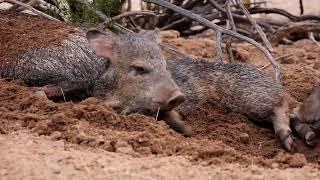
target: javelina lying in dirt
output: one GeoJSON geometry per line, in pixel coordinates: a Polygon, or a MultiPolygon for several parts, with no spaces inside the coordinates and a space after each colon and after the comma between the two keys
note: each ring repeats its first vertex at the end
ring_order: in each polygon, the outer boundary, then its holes
{"type": "MultiPolygon", "coordinates": [[[[164,116],[186,99],[166,69],[166,62],[159,48],[156,43],[147,37],[128,35],[121,35],[117,36],[110,32],[102,33],[97,30],[91,30],[87,32],[85,37],[81,32],[74,30],[74,32],[69,34],[62,41],[47,47],[42,47],[41,43],[35,48],[28,48],[22,53],[12,59],[2,60],[0,65],[0,73],[2,78],[23,80],[27,85],[34,86],[35,90],[45,92],[48,98],[78,96],[83,96],[81,98],[92,96],[103,99],[106,103],[123,114],[140,113],[147,115],[156,115],[159,109],[164,116]]],[[[31,42],[39,34],[26,30],[25,35],[31,42]]],[[[43,39],[47,36],[56,36],[56,34],[50,34],[51,30],[41,34],[43,39]]],[[[15,26],[14,22],[10,22],[5,20],[4,24],[11,28],[15,26]]],[[[10,39],[7,43],[13,42],[19,44],[24,44],[18,39],[10,39]]],[[[190,134],[189,129],[185,129],[181,132],[187,135],[190,134]]],[[[47,20],[38,19],[38,24],[47,20]]],[[[39,27],[46,28],[47,24],[43,24],[39,27]]],[[[12,45],[4,43],[4,47],[8,47],[12,45]]],[[[2,29],[4,33],[8,33],[6,29],[2,29]]],[[[22,27],[20,28],[33,29],[29,27],[22,27]]],[[[20,32],[10,32],[10,34],[18,33],[20,32]]]]}
{"type": "MultiPolygon", "coordinates": [[[[287,94],[281,85],[272,78],[256,68],[252,66],[244,64],[219,64],[202,60],[194,60],[187,58],[180,60],[168,60],[167,65],[172,74],[172,76],[185,95],[187,100],[175,109],[183,115],[186,115],[202,103],[206,101],[210,101],[222,107],[232,111],[242,113],[252,120],[257,121],[272,122],[276,134],[287,151],[293,151],[294,147],[294,140],[292,136],[290,127],[289,110],[287,99],[287,94]]],[[[310,144],[316,135],[311,131],[307,130],[303,135],[307,144],[310,144]]]]}
{"type": "MultiPolygon", "coordinates": [[[[304,100],[303,104],[300,105],[294,109],[292,114],[290,114],[292,121],[292,125],[293,127],[303,139],[305,137],[306,141],[308,138],[306,137],[310,137],[314,136],[313,131],[314,130],[319,130],[320,128],[320,85],[317,85],[312,91],[308,98],[304,100]]],[[[308,144],[314,145],[315,142],[309,140],[308,144]]]]}

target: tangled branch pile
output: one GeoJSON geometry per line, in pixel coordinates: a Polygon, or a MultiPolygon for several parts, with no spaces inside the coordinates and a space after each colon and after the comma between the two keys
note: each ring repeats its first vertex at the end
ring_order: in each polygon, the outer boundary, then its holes
{"type": "MultiPolygon", "coordinates": [[[[237,32],[258,41],[261,40],[259,32],[252,24],[252,19],[248,18],[248,14],[256,16],[267,14],[276,14],[284,17],[288,20],[278,21],[274,19],[266,18],[255,18],[253,19],[262,29],[273,44],[285,43],[288,44],[298,39],[311,37],[310,36],[310,32],[317,32],[311,34],[311,36],[315,36],[315,39],[319,39],[320,16],[312,15],[304,15],[296,16],[283,9],[262,7],[269,2],[265,0],[256,1],[252,0],[241,0],[248,11],[244,12],[238,0],[175,0],[171,0],[172,3],[195,14],[200,15],[208,20],[213,22],[218,25],[227,28],[235,28],[237,32]],[[233,27],[231,21],[235,22],[233,27]]],[[[162,7],[148,5],[142,6],[145,9],[163,13],[163,16],[148,16],[142,17],[140,16],[121,21],[124,24],[131,29],[135,28],[150,29],[157,27],[163,30],[173,29],[179,31],[181,35],[185,36],[198,34],[208,29],[206,26],[202,26],[188,18],[171,10],[162,7]]],[[[303,13],[303,2],[300,0],[300,5],[301,13],[303,13]]]]}

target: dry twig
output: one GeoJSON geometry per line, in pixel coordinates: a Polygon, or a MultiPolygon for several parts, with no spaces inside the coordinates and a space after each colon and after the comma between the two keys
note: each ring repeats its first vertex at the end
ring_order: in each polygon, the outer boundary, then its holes
{"type": "MultiPolygon", "coordinates": [[[[227,0],[226,4],[226,8],[227,16],[229,20],[229,24],[232,31],[237,32],[236,29],[235,23],[231,12],[231,0],[227,0]]],[[[234,63],[235,62],[232,50],[232,43],[233,39],[234,38],[230,37],[226,44],[226,49],[227,49],[230,62],[234,63]]]]}
{"type": "Polygon", "coordinates": [[[113,17],[109,20],[108,20],[103,23],[109,23],[113,20],[116,21],[114,20],[118,20],[124,17],[139,15],[149,15],[154,16],[158,15],[153,11],[147,10],[143,10],[139,11],[132,11],[123,13],[119,15],[113,17]]]}
{"type": "MultiPolygon", "coordinates": [[[[279,61],[282,59],[288,58],[289,57],[293,55],[294,54],[287,54],[276,58],[276,59],[274,60],[279,61]]],[[[272,64],[270,63],[268,63],[268,64],[264,66],[261,68],[259,69],[262,70],[263,70],[267,68],[272,64]]]]}
{"type": "Polygon", "coordinates": [[[304,13],[303,0],[299,0],[300,14],[301,15],[305,14],[304,13]]]}
{"type": "Polygon", "coordinates": [[[216,50],[216,56],[217,56],[216,58],[218,63],[223,63],[223,59],[222,44],[222,32],[220,31],[216,31],[216,45],[217,43],[216,50]]]}
{"type": "Polygon", "coordinates": [[[282,39],[293,33],[306,32],[320,32],[320,24],[318,23],[306,21],[302,22],[291,22],[279,28],[276,32],[271,38],[271,42],[275,45],[279,44],[282,39]]]}
{"type": "Polygon", "coordinates": [[[249,12],[244,5],[240,0],[236,0],[237,3],[241,9],[241,10],[245,15],[248,19],[254,28],[255,28],[262,40],[267,49],[272,52],[273,50],[272,46],[271,45],[266,36],[266,35],[261,28],[257,23],[255,19],[252,18],[249,12]]]}
{"type": "Polygon", "coordinates": [[[3,0],[10,3],[17,4],[35,13],[36,14],[37,14],[51,20],[59,21],[59,20],[42,12],[36,9],[29,5],[19,1],[15,0],[3,0]]]}
{"type": "MultiPolygon", "coordinates": [[[[271,14],[276,14],[281,15],[286,17],[292,21],[296,22],[308,20],[313,20],[320,21],[320,16],[312,15],[306,15],[296,16],[282,9],[274,8],[264,8],[258,7],[249,10],[250,14],[256,14],[260,13],[271,14]]],[[[232,12],[237,14],[241,11],[236,11],[232,12]]]]}
{"type": "Polygon", "coordinates": [[[309,39],[315,43],[316,45],[320,46],[320,43],[315,39],[314,34],[313,32],[309,32],[308,35],[309,39]]]}

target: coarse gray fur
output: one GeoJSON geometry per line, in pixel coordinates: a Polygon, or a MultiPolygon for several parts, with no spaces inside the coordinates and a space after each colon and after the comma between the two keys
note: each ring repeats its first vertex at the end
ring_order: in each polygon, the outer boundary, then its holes
{"type": "Polygon", "coordinates": [[[283,99],[283,88],[279,83],[275,82],[272,77],[267,75],[263,72],[252,66],[247,64],[222,64],[210,62],[203,60],[194,60],[186,58],[181,60],[167,60],[168,69],[171,71],[173,78],[188,99],[178,107],[178,111],[184,115],[185,115],[197,106],[206,101],[212,101],[216,104],[232,111],[241,113],[247,115],[249,118],[257,120],[263,120],[270,116],[273,112],[273,108],[281,103],[283,99]]]}
{"type": "Polygon", "coordinates": [[[274,79],[255,67],[247,64],[230,64],[216,63],[203,60],[194,60],[190,58],[179,60],[167,60],[168,69],[171,71],[173,78],[186,96],[186,101],[176,108],[179,113],[186,116],[200,105],[207,101],[212,102],[219,106],[245,115],[252,120],[259,121],[272,122],[276,134],[287,151],[294,151],[294,143],[290,127],[290,121],[288,111],[289,110],[287,101],[285,98],[285,92],[280,84],[274,81],[274,79]]]}
{"type": "Polygon", "coordinates": [[[152,39],[153,37],[134,36],[122,34],[117,36],[109,31],[102,33],[96,29],[86,32],[86,36],[71,34],[57,46],[45,48],[29,49],[14,60],[13,66],[4,66],[0,67],[0,73],[2,78],[18,79],[22,80],[29,85],[39,87],[45,86],[41,90],[43,89],[49,97],[59,97],[62,95],[80,95],[80,98],[91,96],[102,98],[109,105],[124,114],[139,112],[144,114],[155,115],[159,108],[169,110],[181,103],[184,99],[178,87],[172,79],[170,74],[166,69],[166,62],[157,44],[152,39]]]}

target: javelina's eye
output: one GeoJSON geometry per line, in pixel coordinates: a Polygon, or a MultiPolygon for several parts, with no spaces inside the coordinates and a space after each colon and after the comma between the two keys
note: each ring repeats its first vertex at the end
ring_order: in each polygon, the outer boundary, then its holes
{"type": "Polygon", "coordinates": [[[151,72],[149,70],[141,66],[131,66],[131,69],[134,70],[135,73],[139,75],[141,75],[151,72]]]}

